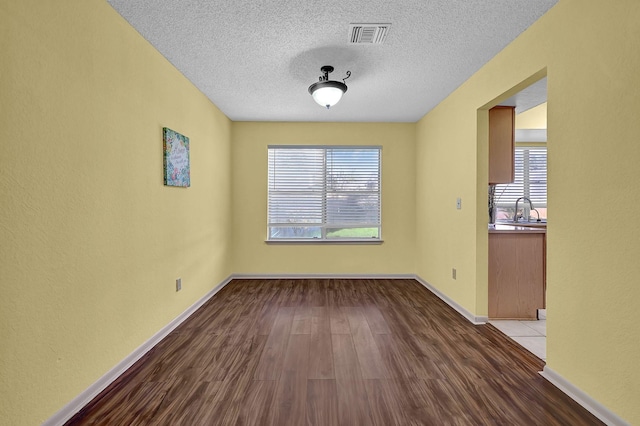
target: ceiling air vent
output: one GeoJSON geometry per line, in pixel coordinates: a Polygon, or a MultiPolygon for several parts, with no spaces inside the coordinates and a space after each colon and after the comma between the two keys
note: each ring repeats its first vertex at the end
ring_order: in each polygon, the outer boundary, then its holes
{"type": "Polygon", "coordinates": [[[349,44],[382,44],[385,40],[391,24],[350,24],[349,31],[349,44]]]}

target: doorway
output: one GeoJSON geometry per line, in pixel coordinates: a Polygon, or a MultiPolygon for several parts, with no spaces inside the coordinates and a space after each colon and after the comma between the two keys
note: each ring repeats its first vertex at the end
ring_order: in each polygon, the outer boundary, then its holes
{"type": "Polygon", "coordinates": [[[488,228],[488,322],[539,358],[546,360],[546,279],[547,177],[546,171],[547,161],[547,80],[545,75],[538,79],[534,76],[498,98],[494,105],[514,108],[513,118],[514,126],[511,158],[514,177],[510,181],[488,186],[489,223],[488,228]]]}

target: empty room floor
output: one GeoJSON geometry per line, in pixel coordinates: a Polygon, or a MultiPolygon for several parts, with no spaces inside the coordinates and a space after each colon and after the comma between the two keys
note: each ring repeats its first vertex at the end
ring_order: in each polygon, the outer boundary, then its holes
{"type": "Polygon", "coordinates": [[[518,343],[530,352],[542,360],[546,360],[546,320],[529,321],[507,320],[491,320],[488,322],[513,340],[518,343]]]}
{"type": "Polygon", "coordinates": [[[489,325],[474,326],[414,280],[285,279],[281,280],[233,280],[76,415],[66,424],[269,425],[493,425],[497,424],[594,425],[602,423],[538,374],[544,363],[489,325]]]}

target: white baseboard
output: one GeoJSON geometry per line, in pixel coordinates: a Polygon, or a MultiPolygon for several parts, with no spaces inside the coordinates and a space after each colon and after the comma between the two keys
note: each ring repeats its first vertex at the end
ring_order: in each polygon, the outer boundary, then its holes
{"type": "Polygon", "coordinates": [[[233,274],[232,279],[414,279],[417,277],[413,274],[233,274]]]}
{"type": "Polygon", "coordinates": [[[414,279],[424,286],[442,300],[459,313],[468,320],[475,325],[482,325],[488,322],[488,316],[477,316],[467,310],[452,299],[424,280],[420,277],[414,274],[414,279]]]}
{"type": "Polygon", "coordinates": [[[70,419],[107,387],[157,344],[165,337],[176,328],[233,279],[233,277],[229,276],[201,298],[135,350],[79,395],[42,424],[42,426],[55,426],[62,425],[70,419]]]}
{"type": "Polygon", "coordinates": [[[629,424],[614,413],[560,375],[546,365],[541,373],[539,374],[583,407],[604,423],[610,426],[628,426],[629,424]]]}

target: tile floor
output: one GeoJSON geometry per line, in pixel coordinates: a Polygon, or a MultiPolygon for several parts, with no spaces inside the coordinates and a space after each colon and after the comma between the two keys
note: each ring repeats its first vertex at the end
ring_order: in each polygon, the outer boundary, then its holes
{"type": "Polygon", "coordinates": [[[529,351],[542,360],[546,360],[546,320],[530,321],[502,320],[491,320],[488,322],[529,351]]]}

